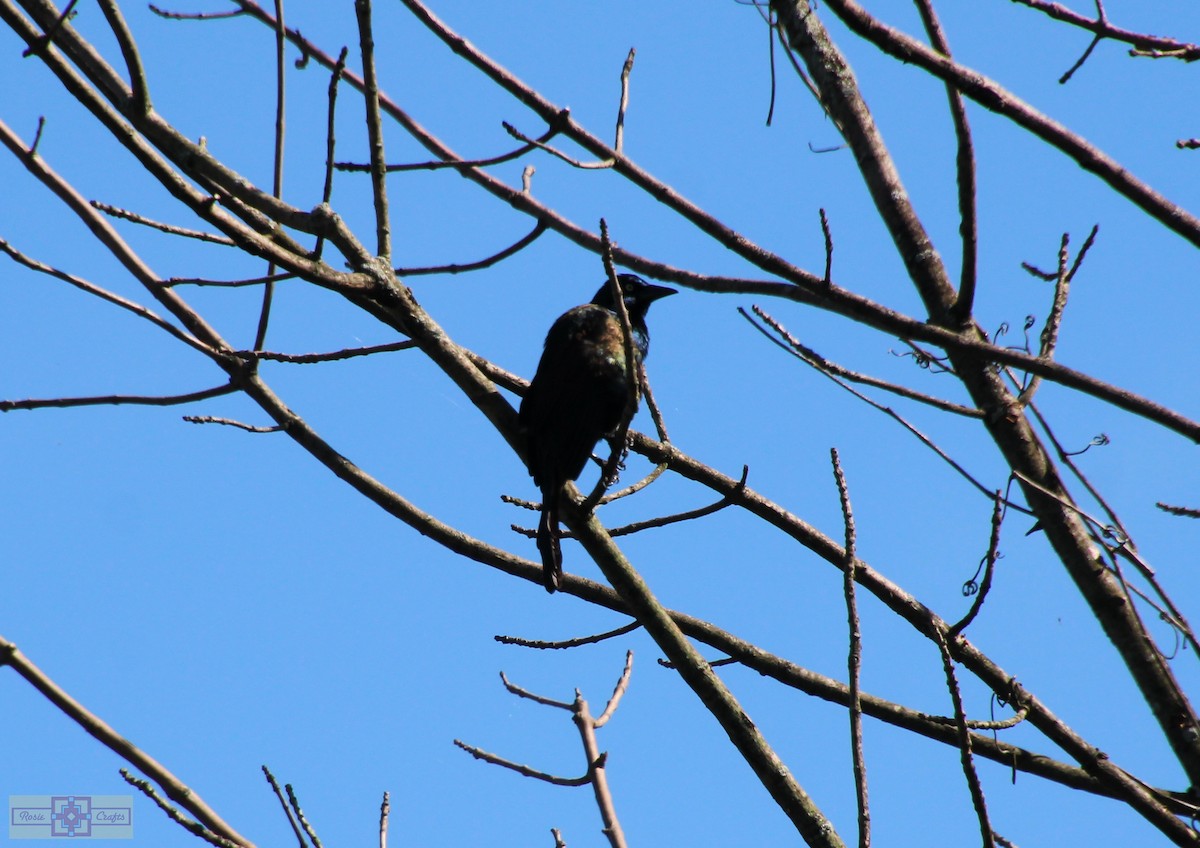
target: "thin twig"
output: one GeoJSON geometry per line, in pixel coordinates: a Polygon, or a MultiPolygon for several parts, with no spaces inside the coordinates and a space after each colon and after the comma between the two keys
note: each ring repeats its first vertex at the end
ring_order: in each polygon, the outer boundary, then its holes
{"type": "Polygon", "coordinates": [[[1077,254],[1075,259],[1067,275],[1068,282],[1072,281],[1090,250],[1095,243],[1099,229],[1099,224],[1095,224],[1089,233],[1077,254]]]}
{"type": "Polygon", "coordinates": [[[452,743],[481,761],[508,769],[524,776],[534,778],[553,785],[573,787],[588,785],[591,781],[591,775],[590,770],[578,778],[565,778],[535,769],[531,767],[511,761],[477,747],[468,744],[456,738],[452,743]]]}
{"type": "MultiPolygon", "coordinates": [[[[275,78],[276,86],[273,157],[273,197],[282,200],[286,127],[286,30],[282,0],[274,0],[275,16],[275,78]]],[[[256,328],[253,347],[258,350],[264,347],[269,324],[274,290],[273,278],[276,272],[275,258],[269,257],[259,316],[256,328]]]]}
{"type": "Polygon", "coordinates": [[[388,818],[391,813],[391,793],[385,792],[383,795],[383,802],[379,806],[379,848],[388,848],[388,818]]]}
{"type": "Polygon", "coordinates": [[[509,135],[529,146],[535,147],[548,153],[578,169],[589,170],[611,169],[616,163],[616,157],[592,162],[585,162],[570,156],[554,147],[548,144],[528,136],[523,133],[507,121],[503,121],[502,126],[509,135]]]}
{"type": "Polygon", "coordinates": [[[398,277],[448,273],[455,274],[478,270],[492,266],[514,255],[534,242],[547,231],[547,226],[544,222],[538,221],[530,232],[514,243],[483,259],[468,263],[455,263],[435,266],[413,267],[402,267],[394,269],[398,277]]]}
{"type": "MultiPolygon", "coordinates": [[[[1067,266],[1069,239],[1069,235],[1065,232],[1061,238],[1053,299],[1046,322],[1041,333],[1039,357],[1048,360],[1053,359],[1053,353],[1056,348],[1058,335],[1069,292],[1070,274],[1067,266]]],[[[1028,385],[1019,393],[1018,402],[1023,406],[1028,405],[1041,382],[1041,376],[1033,375],[1029,380],[1028,385]]]]}
{"type": "MultiPolygon", "coordinates": [[[[393,173],[426,170],[439,170],[453,168],[462,171],[466,169],[488,167],[515,160],[538,148],[538,143],[546,143],[560,132],[559,128],[551,125],[535,143],[524,144],[508,152],[490,157],[474,159],[431,160],[409,163],[396,163],[386,165],[386,172],[393,173]]],[[[345,162],[335,162],[334,167],[339,171],[371,173],[371,163],[345,162]]]]}
{"type": "Polygon", "coordinates": [[[178,235],[201,241],[229,246],[235,246],[234,240],[226,236],[159,222],[131,211],[96,200],[91,200],[91,205],[95,208],[112,216],[150,227],[172,235],[178,235]]]}
{"type": "Polygon", "coordinates": [[[506,690],[515,695],[524,699],[531,700],[542,705],[549,706],[569,711],[572,711],[572,703],[561,701],[538,695],[510,682],[503,671],[500,671],[500,677],[506,690]]]}
{"type": "MultiPolygon", "coordinates": [[[[884,390],[934,407],[940,410],[972,418],[979,418],[983,416],[979,410],[922,393],[904,386],[849,370],[827,359],[801,342],[775,319],[756,305],[751,308],[783,340],[783,344],[768,333],[763,333],[782,348],[831,378],[839,378],[884,390]]],[[[763,331],[740,306],[737,310],[756,328],[763,331]]]]}
{"type": "Polygon", "coordinates": [[[1162,502],[1156,502],[1156,507],[1163,511],[1173,515],[1185,517],[1200,518],[1200,509],[1196,508],[1182,506],[1172,505],[1162,502]]]}
{"type": "MultiPolygon", "coordinates": [[[[322,204],[328,206],[332,199],[334,164],[336,141],[335,122],[337,97],[340,81],[345,71],[348,54],[348,47],[343,46],[339,53],[337,61],[331,72],[327,93],[326,140],[326,150],[325,169],[322,194],[322,204]]],[[[323,252],[325,238],[323,234],[318,236],[313,252],[313,257],[319,259],[323,252]]]]}
{"type": "Polygon", "coordinates": [[[391,264],[392,248],[386,180],[386,163],[380,107],[380,93],[375,64],[371,0],[355,0],[355,9],[358,22],[363,73],[364,95],[369,142],[377,242],[377,255],[385,263],[391,264]]]}
{"type": "Polygon", "coordinates": [[[825,261],[823,281],[827,286],[832,284],[831,276],[833,256],[833,243],[831,229],[825,208],[819,208],[819,214],[824,241],[825,257],[825,261]]]}
{"type": "Polygon", "coordinates": [[[206,354],[210,354],[212,349],[196,338],[142,305],[109,291],[84,279],[29,257],[15,248],[3,239],[0,239],[0,250],[20,264],[35,271],[61,280],[87,293],[98,297],[150,322],[180,341],[206,354]]]}
{"type": "Polygon", "coordinates": [[[297,278],[296,274],[289,272],[274,275],[270,277],[263,276],[233,280],[219,280],[204,278],[169,277],[159,283],[164,288],[186,285],[193,285],[199,287],[213,287],[234,288],[258,286],[268,282],[277,282],[297,278]]]}
{"type": "Polygon", "coordinates": [[[145,71],[138,48],[126,21],[115,0],[99,0],[99,5],[117,40],[128,69],[134,105],[138,112],[144,115],[150,113],[151,105],[145,71]]]}
{"type": "MultiPolygon", "coordinates": [[[[954,126],[957,146],[956,169],[962,250],[959,288],[951,312],[951,319],[962,327],[971,321],[977,281],[977,215],[976,168],[972,135],[961,93],[947,82],[945,89],[954,126]]],[[[930,0],[918,0],[917,7],[932,48],[948,58],[951,54],[947,38],[930,0]]]]}
{"type": "Polygon", "coordinates": [[[205,21],[227,19],[243,16],[247,13],[243,10],[238,9],[222,12],[211,12],[185,13],[166,10],[153,4],[148,4],[149,11],[166,19],[174,20],[205,21]]]}
{"type": "Polygon", "coordinates": [[[1058,80],[1059,84],[1065,85],[1090,57],[1098,44],[1103,40],[1103,36],[1098,34],[1091,41],[1088,46],[1078,59],[1058,80]]]}
{"type": "Polygon", "coordinates": [[[33,140],[30,146],[29,151],[31,155],[37,155],[38,150],[46,122],[45,115],[39,116],[33,140]]]}
{"type": "Polygon", "coordinates": [[[323,353],[297,354],[289,354],[267,351],[240,351],[236,354],[252,360],[265,360],[293,364],[308,364],[337,361],[380,353],[408,350],[416,347],[416,343],[410,340],[341,350],[323,353]]]}
{"type": "Polygon", "coordinates": [[[614,537],[634,534],[643,530],[662,527],[711,515],[732,505],[739,491],[744,488],[748,471],[748,466],[744,464],[742,475],[737,488],[733,492],[723,495],[718,501],[703,507],[615,527],[609,529],[609,534],[614,537]]]}
{"type": "Polygon", "coordinates": [[[615,131],[614,148],[618,154],[622,154],[623,150],[625,118],[629,100],[629,82],[637,49],[631,47],[623,66],[620,77],[621,93],[615,131]]]}
{"type": "Polygon", "coordinates": [[[774,12],[768,7],[766,14],[768,41],[768,65],[770,77],[769,96],[769,108],[765,123],[766,127],[771,127],[775,109],[777,86],[775,58],[775,29],[774,12]]]}
{"type": "MultiPolygon", "coordinates": [[[[783,48],[784,54],[802,83],[825,113],[827,117],[831,117],[826,109],[819,91],[811,79],[798,62],[784,31],[779,25],[774,13],[774,8],[764,2],[754,2],[753,5],[768,26],[768,30],[777,35],[780,46],[783,48]]],[[[772,73],[774,73],[774,64],[772,60],[772,73]]]]}
{"type": "Polygon", "coordinates": [[[285,785],[285,789],[291,806],[299,823],[308,837],[311,843],[314,848],[322,848],[322,844],[319,838],[305,816],[302,808],[294,791],[293,787],[290,783],[285,785]]]}
{"type": "Polygon", "coordinates": [[[861,633],[855,593],[855,583],[857,576],[856,531],[848,487],[836,448],[831,448],[830,454],[842,513],[845,532],[845,558],[843,568],[843,591],[847,609],[849,636],[848,659],[849,716],[851,737],[851,747],[858,813],[858,843],[861,848],[867,848],[870,844],[871,823],[868,796],[867,778],[862,735],[862,708],[860,692],[861,650],[861,633]]]}
{"type": "Polygon", "coordinates": [[[292,828],[300,848],[308,848],[305,841],[304,834],[292,810],[289,806],[276,779],[267,766],[263,765],[261,769],[278,800],[292,828]]]}
{"type": "Polygon", "coordinates": [[[63,24],[71,18],[78,0],[70,0],[59,15],[52,26],[47,28],[43,35],[22,52],[22,59],[41,53],[51,43],[63,24]]]}
{"type": "Polygon", "coordinates": [[[642,394],[645,399],[647,407],[654,425],[660,442],[669,443],[670,439],[665,424],[665,420],[653,394],[643,362],[639,360],[638,374],[642,394]]]}
{"type": "Polygon", "coordinates": [[[532,640],[512,636],[498,635],[493,637],[498,643],[543,650],[553,650],[568,649],[589,644],[594,644],[632,632],[640,628],[641,624],[636,621],[616,629],[597,634],[565,640],[552,641],[532,640]]]}
{"type": "Polygon", "coordinates": [[[236,843],[210,831],[200,823],[186,817],[175,807],[169,804],[160,796],[149,781],[132,775],[127,769],[121,768],[119,772],[122,778],[132,786],[136,788],[153,801],[169,818],[194,835],[219,848],[238,848],[236,843]]]}
{"type": "Polygon", "coordinates": [[[183,416],[184,421],[195,424],[214,424],[232,427],[259,434],[280,432],[286,429],[281,425],[274,425],[266,426],[249,424],[232,419],[207,415],[201,416],[183,416]]]}
{"type": "MultiPolygon", "coordinates": [[[[737,664],[741,661],[735,657],[725,657],[720,659],[707,661],[708,668],[716,668],[729,665],[737,664]]],[[[658,658],[657,663],[661,668],[674,670],[678,667],[672,662],[663,658],[658,658]]]]}
{"type": "Polygon", "coordinates": [[[971,606],[964,617],[949,628],[950,639],[957,637],[977,616],[990,590],[995,564],[999,556],[999,543],[1001,526],[1004,513],[1004,500],[1000,491],[996,489],[988,549],[985,555],[984,575],[971,606]]]}
{"type": "Polygon", "coordinates": [[[113,395],[82,397],[67,397],[43,399],[0,400],[0,412],[49,408],[70,408],[82,406],[109,405],[133,405],[168,406],[185,404],[233,393],[240,389],[233,382],[208,389],[179,395],[159,396],[113,395]]]}
{"type": "Polygon", "coordinates": [[[935,631],[935,638],[941,653],[947,686],[953,703],[958,732],[961,763],[978,819],[983,845],[989,848],[993,845],[992,831],[984,795],[974,763],[971,738],[962,701],[961,694],[954,669],[954,661],[941,631],[935,631]]]}
{"type": "MultiPolygon", "coordinates": [[[[749,466],[744,465],[741,481],[735,490],[722,496],[718,501],[700,508],[645,520],[607,529],[608,534],[614,538],[633,534],[647,529],[658,528],[711,515],[732,505],[740,489],[744,487],[749,466]]],[[[528,538],[536,538],[536,530],[512,524],[509,529],[528,538]]],[[[538,505],[506,496],[501,496],[505,501],[532,510],[541,509],[538,505]]],[[[560,538],[573,539],[577,537],[570,531],[563,531],[560,538]]]]}
{"type": "Polygon", "coordinates": [[[629,496],[645,488],[659,478],[667,469],[665,464],[659,463],[651,471],[640,480],[618,491],[607,493],[600,499],[599,504],[604,505],[629,496]]]}
{"type": "Polygon", "coordinates": [[[390,809],[390,792],[384,791],[380,812],[379,833],[379,848],[387,848],[387,839],[390,809]]]}
{"type": "MultiPolygon", "coordinates": [[[[1026,720],[1029,712],[1028,707],[1022,707],[1008,718],[1000,720],[967,720],[966,724],[969,729],[995,732],[999,730],[1011,729],[1026,720]]],[[[951,726],[957,725],[958,719],[952,716],[945,717],[941,716],[926,716],[931,721],[951,726]]]]}
{"type": "Polygon", "coordinates": [[[598,729],[604,725],[611,718],[628,688],[631,676],[633,661],[633,650],[627,650],[624,669],[602,714],[593,720],[593,726],[598,729]]]}

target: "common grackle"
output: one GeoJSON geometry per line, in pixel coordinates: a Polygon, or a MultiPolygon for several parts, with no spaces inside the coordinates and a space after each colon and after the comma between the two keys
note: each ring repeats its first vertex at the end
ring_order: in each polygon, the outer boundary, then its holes
{"type": "MultiPolygon", "coordinates": [[[[598,440],[619,428],[630,390],[622,330],[610,284],[605,282],[590,303],[572,308],[558,318],[549,330],[537,370],[519,409],[519,422],[526,436],[529,473],[541,490],[542,504],[536,542],[544,564],[544,584],[548,592],[557,590],[562,571],[562,558],[558,535],[558,503],[563,486],[580,475],[598,440]]],[[[630,273],[618,276],[639,362],[648,355],[649,339],[645,319],[651,302],[675,293],[674,289],[653,285],[630,273]]]]}

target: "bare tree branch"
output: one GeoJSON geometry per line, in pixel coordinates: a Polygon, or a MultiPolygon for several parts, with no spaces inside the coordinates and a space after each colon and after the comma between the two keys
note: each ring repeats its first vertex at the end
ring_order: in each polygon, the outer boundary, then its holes
{"type": "Polygon", "coordinates": [[[46,675],[18,649],[16,645],[0,637],[0,667],[8,666],[38,691],[51,703],[102,744],[156,782],[171,800],[190,813],[206,828],[226,840],[244,848],[253,848],[253,844],[227,824],[219,815],[206,804],[197,792],[181,782],[169,771],[118,733],[68,694],[46,675]]]}

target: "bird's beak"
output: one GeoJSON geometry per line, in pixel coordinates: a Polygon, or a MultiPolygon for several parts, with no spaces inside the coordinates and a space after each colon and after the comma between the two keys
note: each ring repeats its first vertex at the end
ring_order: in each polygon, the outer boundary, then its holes
{"type": "Polygon", "coordinates": [[[677,290],[667,287],[650,284],[646,284],[640,293],[639,298],[645,302],[649,303],[670,295],[676,294],[677,290]]]}

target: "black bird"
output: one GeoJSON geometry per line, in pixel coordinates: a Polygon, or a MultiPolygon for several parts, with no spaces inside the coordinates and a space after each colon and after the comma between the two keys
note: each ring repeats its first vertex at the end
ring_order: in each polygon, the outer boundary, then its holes
{"type": "MultiPolygon", "coordinates": [[[[544,584],[548,592],[557,590],[562,571],[562,558],[558,535],[558,502],[563,486],[580,475],[598,440],[619,428],[630,390],[622,330],[610,284],[605,281],[590,303],[572,308],[558,318],[549,330],[537,370],[520,406],[519,421],[527,439],[528,469],[543,498],[536,542],[544,564],[544,584]]],[[[648,353],[649,339],[645,319],[651,302],[677,292],[673,289],[650,284],[634,274],[620,274],[618,278],[639,361],[644,361],[648,353]]]]}

